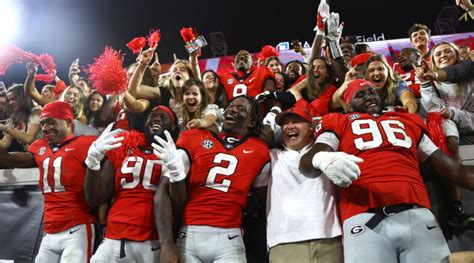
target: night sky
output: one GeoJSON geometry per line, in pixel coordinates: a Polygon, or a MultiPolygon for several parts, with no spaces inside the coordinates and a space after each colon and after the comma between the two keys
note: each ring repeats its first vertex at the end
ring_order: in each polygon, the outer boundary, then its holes
{"type": "MultiPolygon", "coordinates": [[[[299,0],[281,2],[264,0],[216,1],[106,0],[14,0],[21,12],[20,28],[13,42],[21,48],[37,53],[46,52],[54,57],[58,66],[58,73],[61,78],[66,79],[70,62],[80,57],[82,66],[91,63],[93,58],[101,54],[106,44],[126,52],[126,65],[136,58],[124,45],[134,37],[147,35],[150,29],[161,29],[162,39],[157,49],[162,63],[171,63],[173,51],[181,58],[187,57],[179,31],[184,26],[194,26],[208,41],[210,32],[223,32],[227,42],[229,55],[234,54],[242,48],[257,53],[264,44],[275,45],[279,42],[297,39],[311,42],[314,36],[313,28],[319,1],[299,0]]],[[[407,0],[391,1],[355,0],[331,0],[331,11],[339,12],[345,26],[343,35],[368,35],[384,33],[385,39],[407,38],[407,29],[415,22],[424,23],[434,30],[434,23],[439,12],[443,6],[454,5],[454,0],[407,0]]],[[[26,75],[24,65],[17,65],[10,68],[6,75],[0,77],[7,85],[14,81],[23,82],[26,75]]],[[[468,32],[474,29],[473,21],[460,23],[457,27],[457,32],[468,32]]],[[[210,58],[212,54],[208,46],[203,51],[203,58],[210,58]]]]}

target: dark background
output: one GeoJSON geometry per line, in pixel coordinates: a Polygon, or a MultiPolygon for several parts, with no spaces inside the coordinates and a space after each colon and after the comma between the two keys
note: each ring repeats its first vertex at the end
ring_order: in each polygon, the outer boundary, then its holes
{"type": "MultiPolygon", "coordinates": [[[[21,9],[21,21],[19,31],[12,42],[23,49],[37,53],[46,52],[54,57],[58,67],[58,76],[67,80],[67,73],[70,63],[76,58],[80,58],[81,67],[93,62],[93,58],[101,54],[105,46],[109,45],[126,53],[125,64],[132,62],[135,58],[127,48],[126,43],[136,36],[146,36],[150,29],[161,29],[162,39],[157,49],[162,63],[171,63],[173,51],[180,58],[187,57],[179,31],[182,27],[193,26],[209,40],[209,32],[223,32],[228,46],[228,55],[234,54],[242,48],[257,53],[263,45],[268,44],[275,46],[278,42],[299,39],[311,42],[314,35],[313,29],[319,1],[304,0],[280,1],[239,0],[235,1],[223,1],[129,0],[12,0],[21,9]]],[[[434,30],[434,23],[442,7],[454,4],[454,0],[409,0],[389,1],[357,0],[353,1],[331,0],[331,11],[339,12],[345,26],[343,35],[368,35],[384,33],[385,39],[405,38],[409,27],[416,22],[424,23],[434,30]]],[[[14,82],[23,82],[26,74],[23,64],[10,67],[6,75],[0,77],[8,85],[14,82]]],[[[458,23],[456,29],[458,33],[472,31],[474,25],[471,21],[458,23]]],[[[213,55],[207,46],[203,51],[203,58],[208,58],[213,55]]]]}

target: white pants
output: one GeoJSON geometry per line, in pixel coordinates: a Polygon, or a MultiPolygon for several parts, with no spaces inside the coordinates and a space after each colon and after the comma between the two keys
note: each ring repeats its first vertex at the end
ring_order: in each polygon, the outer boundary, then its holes
{"type": "Polygon", "coordinates": [[[160,252],[160,244],[158,240],[148,241],[138,242],[140,241],[122,240],[117,240],[109,239],[105,238],[99,246],[96,252],[91,259],[91,263],[96,262],[159,262],[160,252]]]}
{"type": "Polygon", "coordinates": [[[35,260],[37,263],[74,262],[80,263],[89,262],[92,252],[95,235],[94,224],[83,224],[74,226],[69,229],[53,234],[45,233],[41,242],[40,248],[35,260]]]}
{"type": "Polygon", "coordinates": [[[373,213],[362,213],[346,219],[343,224],[344,236],[343,244],[344,252],[344,261],[347,263],[362,262],[407,263],[414,262],[421,263],[428,262],[432,263],[439,262],[448,262],[448,257],[450,252],[441,230],[434,216],[430,210],[426,208],[411,209],[386,217],[375,227],[372,230],[365,225],[374,215],[373,213]]]}
{"type": "Polygon", "coordinates": [[[177,244],[185,263],[206,262],[239,263],[245,263],[246,259],[245,248],[240,228],[223,228],[204,226],[183,226],[180,230],[178,235],[177,244]]]}

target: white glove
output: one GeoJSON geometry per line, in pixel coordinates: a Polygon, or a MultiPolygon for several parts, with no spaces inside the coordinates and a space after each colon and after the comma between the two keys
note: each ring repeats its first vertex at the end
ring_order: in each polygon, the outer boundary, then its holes
{"type": "Polygon", "coordinates": [[[278,130],[282,128],[277,124],[276,123],[276,117],[277,113],[273,112],[273,110],[280,112],[281,112],[281,110],[278,106],[274,106],[266,115],[262,121],[263,125],[268,125],[274,133],[278,131],[278,130]]]}
{"type": "Polygon", "coordinates": [[[327,0],[321,0],[319,6],[318,4],[317,16],[316,27],[315,25],[314,31],[317,31],[318,34],[323,35],[325,34],[326,26],[326,22],[330,15],[329,9],[330,10],[329,6],[326,1],[327,0]]]}
{"type": "Polygon", "coordinates": [[[344,25],[344,23],[339,24],[339,14],[337,13],[332,12],[329,16],[328,20],[327,21],[327,34],[326,38],[331,42],[339,42],[340,37],[341,37],[344,25]]]}
{"type": "Polygon", "coordinates": [[[120,147],[123,144],[119,141],[123,141],[124,137],[114,137],[123,130],[117,129],[111,132],[112,126],[113,128],[113,123],[110,123],[98,138],[90,145],[85,163],[89,169],[96,171],[100,169],[100,163],[104,157],[106,151],[120,147]]]}
{"type": "Polygon", "coordinates": [[[360,170],[357,164],[363,162],[361,158],[341,152],[319,152],[314,155],[312,159],[312,163],[313,167],[322,171],[326,176],[329,179],[335,184],[341,187],[347,187],[355,180],[360,176],[360,170]]]}
{"type": "Polygon", "coordinates": [[[151,144],[154,149],[154,153],[161,161],[157,163],[159,163],[166,166],[168,170],[169,174],[169,178],[172,183],[178,182],[186,178],[186,176],[183,159],[181,157],[169,132],[165,129],[164,133],[166,137],[166,141],[159,137],[155,135],[154,138],[160,145],[153,143],[151,144]]]}

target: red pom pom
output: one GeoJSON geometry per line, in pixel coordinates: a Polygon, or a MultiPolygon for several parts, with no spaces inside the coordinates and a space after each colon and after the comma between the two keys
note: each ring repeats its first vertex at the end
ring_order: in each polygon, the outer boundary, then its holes
{"type": "Polygon", "coordinates": [[[144,157],[144,154],[139,150],[138,146],[145,146],[146,140],[143,133],[139,132],[135,130],[127,131],[118,134],[116,137],[125,137],[122,141],[122,146],[113,150],[107,152],[107,157],[112,163],[114,167],[120,167],[125,157],[130,154],[133,154],[133,156],[140,156],[144,157]]]}
{"type": "Polygon", "coordinates": [[[278,57],[280,54],[273,46],[269,45],[264,45],[266,46],[263,46],[258,56],[258,58],[260,58],[263,62],[266,58],[274,56],[278,57]]]}
{"type": "Polygon", "coordinates": [[[144,47],[146,43],[146,38],[142,37],[136,37],[127,44],[127,46],[134,54],[138,53],[142,52],[141,51],[144,47]]]}
{"type": "Polygon", "coordinates": [[[186,43],[195,39],[196,39],[196,35],[193,29],[194,28],[189,27],[180,29],[180,33],[183,39],[186,43]]]}
{"type": "Polygon", "coordinates": [[[56,66],[53,59],[49,54],[43,53],[36,57],[35,62],[39,64],[43,69],[46,73],[47,74],[40,74],[36,75],[35,79],[38,81],[43,81],[49,83],[53,82],[56,74],[55,75],[56,66]]]}
{"type": "Polygon", "coordinates": [[[123,66],[124,55],[119,52],[121,51],[115,51],[110,47],[106,47],[104,53],[97,58],[94,59],[94,63],[91,65],[84,71],[89,74],[89,80],[95,89],[100,92],[106,94],[116,94],[124,92],[127,88],[127,84],[128,78],[127,73],[123,66]]]}
{"type": "Polygon", "coordinates": [[[9,67],[13,64],[18,63],[30,62],[34,60],[35,56],[33,53],[27,52],[10,43],[7,43],[1,46],[0,47],[0,75],[4,75],[9,67]]]}
{"type": "Polygon", "coordinates": [[[445,121],[441,115],[437,112],[431,112],[427,114],[427,119],[426,121],[428,129],[428,134],[431,139],[436,146],[443,152],[447,155],[451,157],[451,153],[450,153],[446,143],[446,140],[443,129],[442,124],[445,121]]]}
{"type": "Polygon", "coordinates": [[[149,47],[153,47],[157,45],[160,41],[161,40],[160,31],[159,29],[155,30],[151,30],[147,38],[148,45],[149,47]]]}

